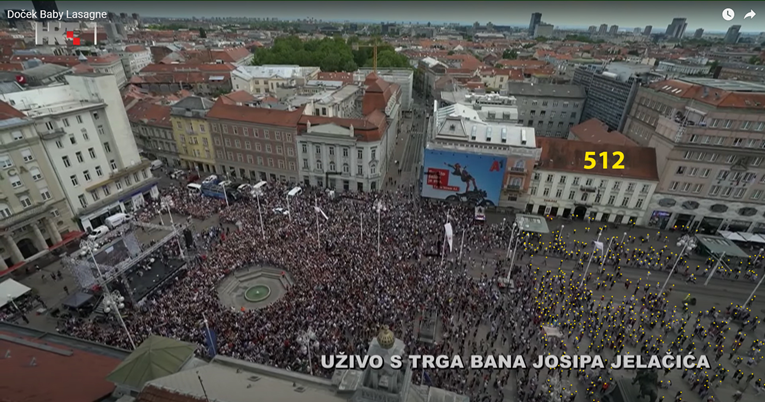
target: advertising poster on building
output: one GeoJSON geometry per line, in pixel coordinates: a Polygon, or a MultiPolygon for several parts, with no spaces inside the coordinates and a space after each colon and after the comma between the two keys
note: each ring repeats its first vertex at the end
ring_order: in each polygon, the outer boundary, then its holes
{"type": "Polygon", "coordinates": [[[475,205],[486,206],[498,205],[504,177],[506,159],[502,157],[475,154],[464,152],[447,151],[426,149],[424,157],[424,166],[425,182],[422,188],[422,197],[444,199],[450,201],[458,201],[475,205]]]}

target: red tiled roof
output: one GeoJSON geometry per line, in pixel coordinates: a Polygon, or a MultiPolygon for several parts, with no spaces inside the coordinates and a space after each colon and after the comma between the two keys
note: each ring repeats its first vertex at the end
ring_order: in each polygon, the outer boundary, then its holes
{"type": "Polygon", "coordinates": [[[65,346],[43,342],[33,338],[21,338],[13,334],[0,332],[0,334],[64,351],[69,351],[73,354],[67,356],[5,340],[0,340],[0,350],[10,352],[10,358],[0,359],[0,401],[22,402],[78,401],[87,402],[99,400],[109,395],[115,386],[104,378],[122,362],[118,359],[65,346]],[[35,366],[29,365],[34,357],[35,366]]]}
{"type": "Polygon", "coordinates": [[[535,68],[541,67],[547,64],[545,61],[531,60],[515,60],[501,59],[495,63],[500,64],[505,67],[512,68],[522,68],[537,67],[535,68]]]}
{"type": "Polygon", "coordinates": [[[0,100],[0,120],[4,120],[12,118],[25,118],[26,116],[24,113],[16,109],[10,105],[0,100]]]}
{"type": "Polygon", "coordinates": [[[765,110],[765,93],[743,92],[734,92],[708,87],[705,95],[704,86],[676,80],[666,80],[651,84],[649,87],[655,90],[678,98],[693,99],[697,101],[718,107],[725,108],[734,108],[758,110],[765,110]]]}
{"type": "Polygon", "coordinates": [[[13,63],[0,63],[0,71],[20,71],[24,70],[24,68],[22,64],[17,62],[13,63]]]}
{"type": "Polygon", "coordinates": [[[99,64],[110,64],[121,61],[120,57],[114,54],[108,54],[100,56],[88,56],[88,63],[99,64]]]}
{"type": "Polygon", "coordinates": [[[140,123],[155,126],[169,128],[173,127],[170,118],[171,107],[156,104],[148,100],[141,100],[130,107],[126,109],[129,120],[134,123],[140,123]]]}
{"type": "MultiPolygon", "coordinates": [[[[627,147],[619,145],[595,143],[557,138],[537,137],[536,141],[537,147],[543,149],[538,163],[538,169],[617,177],[658,181],[658,175],[655,148],[643,147],[627,147]],[[604,169],[602,163],[597,163],[594,169],[583,169],[588,164],[585,160],[585,152],[594,152],[597,156],[602,152],[608,152],[609,156],[614,152],[620,152],[624,154],[624,158],[622,162],[624,169],[604,169]]],[[[608,159],[610,163],[615,163],[614,157],[608,159]]]]}
{"type": "Polygon", "coordinates": [[[316,125],[333,124],[346,128],[353,126],[355,138],[360,141],[366,142],[379,141],[383,136],[387,127],[387,122],[386,117],[382,111],[378,110],[374,110],[362,119],[349,119],[333,117],[305,115],[301,116],[299,123],[299,133],[306,133],[309,121],[312,126],[316,125]]]}
{"type": "Polygon", "coordinates": [[[62,56],[40,55],[14,55],[11,59],[12,62],[24,61],[34,59],[38,59],[44,63],[55,64],[67,67],[72,67],[80,63],[77,56],[62,56]]]}
{"type": "Polygon", "coordinates": [[[91,73],[95,71],[93,67],[89,65],[85,64],[78,64],[72,67],[72,72],[75,74],[87,73],[91,73]]]}
{"type": "Polygon", "coordinates": [[[127,52],[133,53],[134,52],[141,52],[147,50],[146,48],[140,45],[129,45],[125,47],[124,51],[127,52]]]}
{"type": "Polygon", "coordinates": [[[235,105],[238,103],[251,102],[255,100],[255,97],[243,90],[242,90],[223,95],[219,98],[223,103],[231,105],[235,105]]]}
{"type": "Polygon", "coordinates": [[[367,115],[371,113],[375,110],[385,110],[392,96],[400,96],[399,85],[394,83],[389,83],[378,77],[377,73],[373,72],[366,77],[365,83],[366,89],[362,101],[362,114],[367,115]]]}
{"type": "Polygon", "coordinates": [[[148,385],[143,388],[136,401],[139,402],[205,402],[205,398],[197,398],[193,396],[180,393],[156,387],[152,385],[148,385]]]}
{"type": "Polygon", "coordinates": [[[607,125],[596,118],[592,118],[588,120],[572,127],[570,131],[576,138],[576,140],[590,143],[607,144],[626,146],[637,146],[639,145],[618,131],[608,131],[607,125]]]}
{"type": "Polygon", "coordinates": [[[353,73],[343,72],[319,72],[317,78],[318,80],[337,81],[341,81],[347,84],[353,84],[353,73]]]}
{"type": "Polygon", "coordinates": [[[235,66],[226,63],[222,64],[189,64],[186,63],[182,64],[149,64],[140,71],[141,74],[150,73],[185,72],[195,72],[218,73],[229,72],[235,70],[235,66]]]}
{"type": "Polygon", "coordinates": [[[302,115],[303,107],[293,111],[286,111],[228,104],[224,101],[219,99],[208,112],[206,116],[210,119],[230,120],[249,123],[283,127],[296,128],[302,115]]]}

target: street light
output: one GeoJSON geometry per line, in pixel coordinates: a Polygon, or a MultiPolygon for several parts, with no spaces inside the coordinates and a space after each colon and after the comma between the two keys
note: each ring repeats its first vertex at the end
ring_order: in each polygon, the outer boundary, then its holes
{"type": "Polygon", "coordinates": [[[113,311],[124,331],[134,351],[136,346],[119,310],[125,307],[124,303],[124,297],[114,294],[110,291],[92,250],[97,247],[96,243],[89,240],[84,240],[81,244],[82,248],[87,250],[97,271],[98,275],[97,279],[104,295],[104,312],[108,314],[113,311]]]}
{"type": "Polygon", "coordinates": [[[263,191],[262,188],[268,183],[265,181],[261,181],[254,185],[251,193],[256,199],[257,203],[261,229],[263,239],[265,239],[265,235],[263,219],[261,207],[260,200],[259,198],[263,191]]]}
{"type": "Polygon", "coordinates": [[[8,294],[7,297],[8,301],[12,304],[15,309],[21,313],[21,311],[19,307],[16,304],[12,295],[13,294],[8,294]]]}
{"type": "Polygon", "coordinates": [[[565,225],[561,225],[561,227],[559,231],[558,238],[558,242],[562,241],[562,235],[565,228],[565,225]]]}
{"type": "Polygon", "coordinates": [[[301,351],[307,354],[308,358],[309,370],[310,375],[313,375],[312,358],[311,354],[312,342],[316,341],[316,336],[314,331],[309,327],[308,329],[298,336],[298,342],[301,346],[301,351]]]}
{"type": "Polygon", "coordinates": [[[659,295],[662,295],[670,279],[674,273],[679,262],[683,257],[686,251],[695,249],[696,245],[695,238],[684,236],[678,241],[677,245],[678,247],[682,245],[683,247],[676,260],[666,280],[659,293],[659,295]]]}
{"type": "Polygon", "coordinates": [[[377,232],[377,253],[379,257],[381,254],[381,213],[386,210],[386,209],[382,203],[382,201],[378,201],[376,208],[377,214],[378,231],[377,232]]]}
{"type": "Polygon", "coordinates": [[[218,184],[221,188],[224,195],[224,197],[226,204],[227,208],[229,205],[229,203],[227,195],[226,188],[224,182],[222,182],[218,184]]]}
{"type": "MultiPolygon", "coordinates": [[[[596,247],[592,252],[588,261],[588,263],[585,270],[583,276],[582,274],[582,279],[580,283],[580,287],[583,285],[591,263],[597,249],[596,247]]],[[[603,230],[599,230],[598,236],[596,241],[596,245],[598,243],[601,236],[603,232],[603,230]]]]}

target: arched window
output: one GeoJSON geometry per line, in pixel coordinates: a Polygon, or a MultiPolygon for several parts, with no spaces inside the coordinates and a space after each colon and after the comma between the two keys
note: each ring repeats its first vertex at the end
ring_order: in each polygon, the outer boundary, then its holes
{"type": "Polygon", "coordinates": [[[0,203],[0,217],[5,218],[7,218],[11,216],[12,214],[12,212],[8,205],[3,203],[0,203]]]}
{"type": "Polygon", "coordinates": [[[525,168],[525,161],[523,160],[519,160],[515,162],[515,167],[518,168],[525,168]]]}
{"type": "Polygon", "coordinates": [[[510,182],[511,187],[512,186],[516,186],[520,187],[522,184],[522,179],[518,178],[512,178],[510,182]]]}
{"type": "Polygon", "coordinates": [[[335,162],[330,162],[329,164],[329,168],[331,172],[334,172],[335,170],[335,166],[336,168],[335,162]]]}

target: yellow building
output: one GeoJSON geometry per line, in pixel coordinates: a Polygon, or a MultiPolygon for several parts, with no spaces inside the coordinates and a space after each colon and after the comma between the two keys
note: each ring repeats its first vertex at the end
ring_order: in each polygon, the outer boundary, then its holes
{"type": "Polygon", "coordinates": [[[210,127],[206,119],[207,112],[212,108],[213,102],[205,98],[194,96],[190,96],[183,99],[171,107],[171,119],[173,127],[173,132],[182,168],[211,173],[215,173],[215,165],[213,144],[210,132],[210,127]]]}

